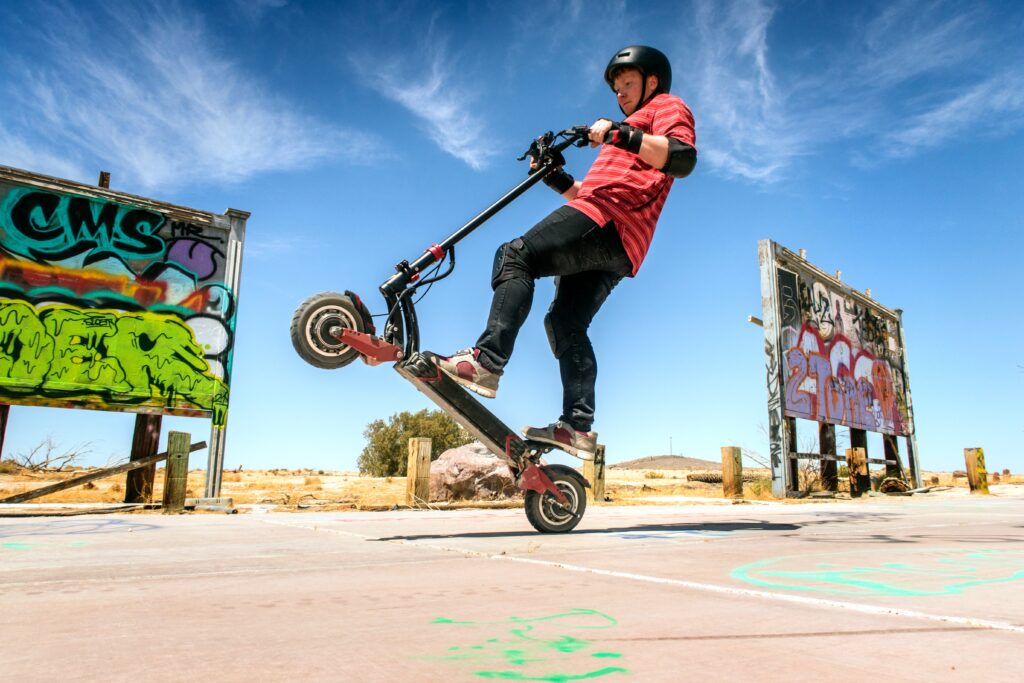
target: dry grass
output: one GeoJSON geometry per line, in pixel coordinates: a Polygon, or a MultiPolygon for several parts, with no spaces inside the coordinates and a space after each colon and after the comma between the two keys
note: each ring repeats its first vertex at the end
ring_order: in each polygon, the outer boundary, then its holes
{"type": "MultiPolygon", "coordinates": [[[[269,470],[227,471],[223,476],[222,496],[232,497],[236,504],[266,504],[304,507],[379,508],[405,504],[405,477],[374,478],[362,476],[355,472],[275,469],[269,470]]],[[[695,472],[680,470],[635,470],[607,469],[606,495],[613,503],[630,505],[669,502],[671,498],[722,498],[722,485],[688,481],[687,476],[695,472]]],[[[124,474],[46,496],[32,502],[122,502],[124,497],[124,474]]],[[[7,468],[7,472],[0,472],[0,499],[72,477],[83,472],[34,472],[7,468]]],[[[750,499],[771,499],[771,483],[769,470],[747,468],[744,473],[758,478],[744,483],[744,497],[750,499]]],[[[946,472],[922,472],[924,485],[967,487],[967,480],[946,472]]],[[[205,470],[194,470],[188,473],[187,496],[201,495],[205,487],[205,470]]],[[[162,496],[164,470],[158,469],[152,500],[159,501],[162,496]]],[[[1000,484],[1024,484],[1024,475],[1000,475],[1000,484]]],[[[841,489],[847,483],[840,477],[841,489]]]]}

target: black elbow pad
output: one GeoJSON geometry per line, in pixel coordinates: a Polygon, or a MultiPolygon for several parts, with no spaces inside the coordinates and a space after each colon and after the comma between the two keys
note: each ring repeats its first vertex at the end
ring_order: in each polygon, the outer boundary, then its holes
{"type": "Polygon", "coordinates": [[[675,178],[684,178],[690,174],[696,165],[696,152],[695,148],[674,138],[669,137],[668,159],[665,165],[660,171],[675,178]]]}

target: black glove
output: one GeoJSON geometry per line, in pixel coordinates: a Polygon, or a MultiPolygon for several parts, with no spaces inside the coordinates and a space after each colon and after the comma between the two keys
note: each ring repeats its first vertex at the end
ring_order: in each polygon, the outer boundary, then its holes
{"type": "Polygon", "coordinates": [[[605,143],[625,150],[635,154],[639,154],[644,134],[643,131],[637,128],[623,122],[624,123],[613,123],[611,128],[605,137],[605,143]]]}
{"type": "MultiPolygon", "coordinates": [[[[569,174],[562,169],[565,163],[564,157],[559,151],[553,150],[548,150],[548,159],[554,162],[555,169],[545,176],[542,181],[545,185],[554,190],[561,195],[574,185],[575,179],[569,174]]],[[[531,175],[539,169],[532,167],[529,172],[531,175]]]]}
{"type": "Polygon", "coordinates": [[[575,183],[575,179],[561,168],[557,168],[544,177],[542,182],[550,188],[554,190],[559,194],[563,194],[571,188],[575,183]]]}

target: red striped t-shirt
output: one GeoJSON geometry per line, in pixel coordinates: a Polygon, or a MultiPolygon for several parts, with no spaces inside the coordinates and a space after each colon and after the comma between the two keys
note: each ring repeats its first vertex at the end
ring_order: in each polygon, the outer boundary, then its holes
{"type": "MultiPolygon", "coordinates": [[[[636,274],[651,244],[658,219],[674,179],[646,163],[637,155],[606,144],[589,170],[576,197],[567,204],[582,212],[602,227],[612,220],[620,235],[623,246],[633,266],[632,275],[636,274]]],[[[625,119],[626,123],[640,129],[646,134],[669,136],[696,148],[693,116],[686,104],[677,96],[662,93],[652,98],[637,111],[625,119]]]]}

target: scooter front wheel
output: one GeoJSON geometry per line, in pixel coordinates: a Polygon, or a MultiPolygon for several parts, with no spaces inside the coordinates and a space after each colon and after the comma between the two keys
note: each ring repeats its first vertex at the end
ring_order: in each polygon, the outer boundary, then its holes
{"type": "Polygon", "coordinates": [[[586,497],[584,487],[578,478],[566,473],[548,470],[547,473],[552,482],[567,499],[567,504],[560,503],[550,491],[540,493],[528,490],[523,497],[527,519],[536,530],[542,533],[565,533],[575,528],[582,518],[586,507],[586,497]]]}
{"type": "Polygon", "coordinates": [[[361,332],[365,331],[363,317],[360,307],[349,296],[333,292],[325,292],[309,297],[298,307],[293,316],[290,329],[293,346],[300,357],[313,366],[323,369],[336,369],[348,365],[359,357],[359,353],[336,336],[341,329],[349,329],[361,332]]]}

